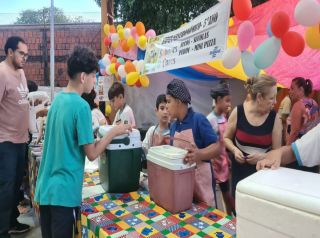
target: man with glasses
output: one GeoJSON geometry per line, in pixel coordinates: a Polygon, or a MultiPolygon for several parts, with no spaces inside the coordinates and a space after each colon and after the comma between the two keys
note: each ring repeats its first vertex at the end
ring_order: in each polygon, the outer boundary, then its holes
{"type": "Polygon", "coordinates": [[[22,181],[24,175],[26,142],[28,141],[28,122],[29,104],[27,99],[28,91],[27,83],[23,69],[28,56],[28,49],[26,44],[22,38],[15,36],[8,38],[4,48],[7,59],[0,63],[0,238],[5,238],[10,237],[10,234],[27,232],[30,228],[28,225],[19,223],[17,219],[19,215],[18,207],[19,199],[19,191],[22,181]]]}

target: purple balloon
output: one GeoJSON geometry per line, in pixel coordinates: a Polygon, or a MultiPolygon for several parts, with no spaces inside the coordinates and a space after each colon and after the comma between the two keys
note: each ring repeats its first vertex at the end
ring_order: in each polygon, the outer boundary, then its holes
{"type": "Polygon", "coordinates": [[[251,21],[244,21],[240,26],[237,33],[238,35],[238,45],[241,51],[243,51],[247,49],[251,43],[255,35],[255,30],[254,26],[251,21]]]}

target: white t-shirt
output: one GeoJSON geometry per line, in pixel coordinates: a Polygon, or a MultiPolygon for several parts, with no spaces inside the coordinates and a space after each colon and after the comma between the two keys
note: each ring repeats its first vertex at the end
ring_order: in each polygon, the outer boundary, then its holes
{"type": "Polygon", "coordinates": [[[142,143],[142,147],[144,150],[146,154],[147,152],[151,146],[152,144],[152,139],[153,135],[155,132],[155,130],[156,126],[151,126],[146,133],[145,137],[142,143]]]}
{"type": "Polygon", "coordinates": [[[317,125],[317,126],[312,129],[306,134],[299,139],[297,140],[291,145],[298,163],[301,166],[305,166],[310,167],[318,165],[320,165],[320,124],[317,125]]]}
{"type": "Polygon", "coordinates": [[[119,109],[116,114],[113,124],[114,125],[118,123],[116,122],[121,122],[125,124],[131,124],[132,127],[136,127],[136,125],[134,115],[132,110],[130,106],[126,104],[124,108],[123,109],[119,109]]]}
{"type": "Polygon", "coordinates": [[[91,112],[92,114],[92,127],[95,128],[99,126],[100,125],[100,121],[104,119],[105,121],[106,119],[103,114],[98,108],[94,108],[91,112]]]}
{"type": "Polygon", "coordinates": [[[167,128],[163,130],[161,136],[160,134],[160,130],[159,125],[155,126],[151,126],[148,130],[142,143],[142,147],[147,155],[148,150],[153,146],[158,146],[167,143],[166,140],[167,138],[169,141],[170,135],[169,135],[170,133],[169,128],[167,128]]]}

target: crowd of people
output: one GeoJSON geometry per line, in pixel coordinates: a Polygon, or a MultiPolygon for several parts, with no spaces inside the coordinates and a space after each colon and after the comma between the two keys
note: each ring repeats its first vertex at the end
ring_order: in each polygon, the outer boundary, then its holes
{"type": "MultiPolygon", "coordinates": [[[[236,215],[235,198],[235,191],[237,183],[260,169],[267,168],[277,168],[282,164],[297,169],[301,169],[313,172],[319,172],[320,157],[318,152],[320,143],[319,107],[315,100],[310,98],[312,91],[312,81],[299,77],[293,79],[289,94],[281,104],[279,112],[275,110],[277,91],[276,79],[269,75],[261,75],[247,79],[245,86],[247,96],[246,100],[238,105],[231,105],[232,92],[224,79],[208,92],[212,98],[212,111],[206,116],[193,110],[191,95],[183,80],[173,79],[156,99],[155,107],[158,123],[148,129],[142,145],[146,154],[151,146],[168,144],[188,150],[183,162],[191,164],[196,163],[193,201],[217,207],[216,184],[220,187],[228,215],[236,215]]],[[[111,131],[97,141],[94,136],[96,129],[103,125],[109,124],[104,114],[99,109],[94,88],[98,66],[97,59],[93,51],[86,47],[76,46],[68,58],[67,67],[69,79],[67,87],[56,95],[45,118],[45,130],[43,134],[43,153],[36,186],[35,200],[40,206],[40,218],[42,237],[71,237],[75,229],[75,221],[81,205],[81,192],[83,180],[85,157],[92,161],[98,157],[115,136],[127,133],[137,126],[132,108],[126,103],[125,88],[120,82],[114,82],[108,92],[110,103],[116,113],[111,131]]],[[[9,37],[5,46],[6,60],[0,63],[0,234],[0,238],[6,238],[15,233],[29,230],[29,226],[18,222],[19,193],[25,168],[28,136],[28,117],[29,109],[27,81],[23,69],[28,57],[28,46],[21,37],[9,37]]]]}

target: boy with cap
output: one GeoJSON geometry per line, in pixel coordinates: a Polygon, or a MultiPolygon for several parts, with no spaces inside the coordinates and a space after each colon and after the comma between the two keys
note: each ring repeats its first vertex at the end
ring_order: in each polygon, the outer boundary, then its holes
{"type": "Polygon", "coordinates": [[[177,120],[170,126],[170,144],[188,150],[188,153],[185,159],[185,162],[191,164],[196,163],[197,167],[195,173],[194,200],[200,203],[204,203],[210,206],[216,206],[215,187],[215,181],[213,169],[211,165],[211,159],[219,156],[220,152],[218,139],[209,122],[205,116],[199,113],[194,112],[192,108],[187,105],[191,103],[191,96],[188,89],[182,80],[174,79],[167,86],[167,93],[166,93],[168,113],[171,118],[177,120]]]}

